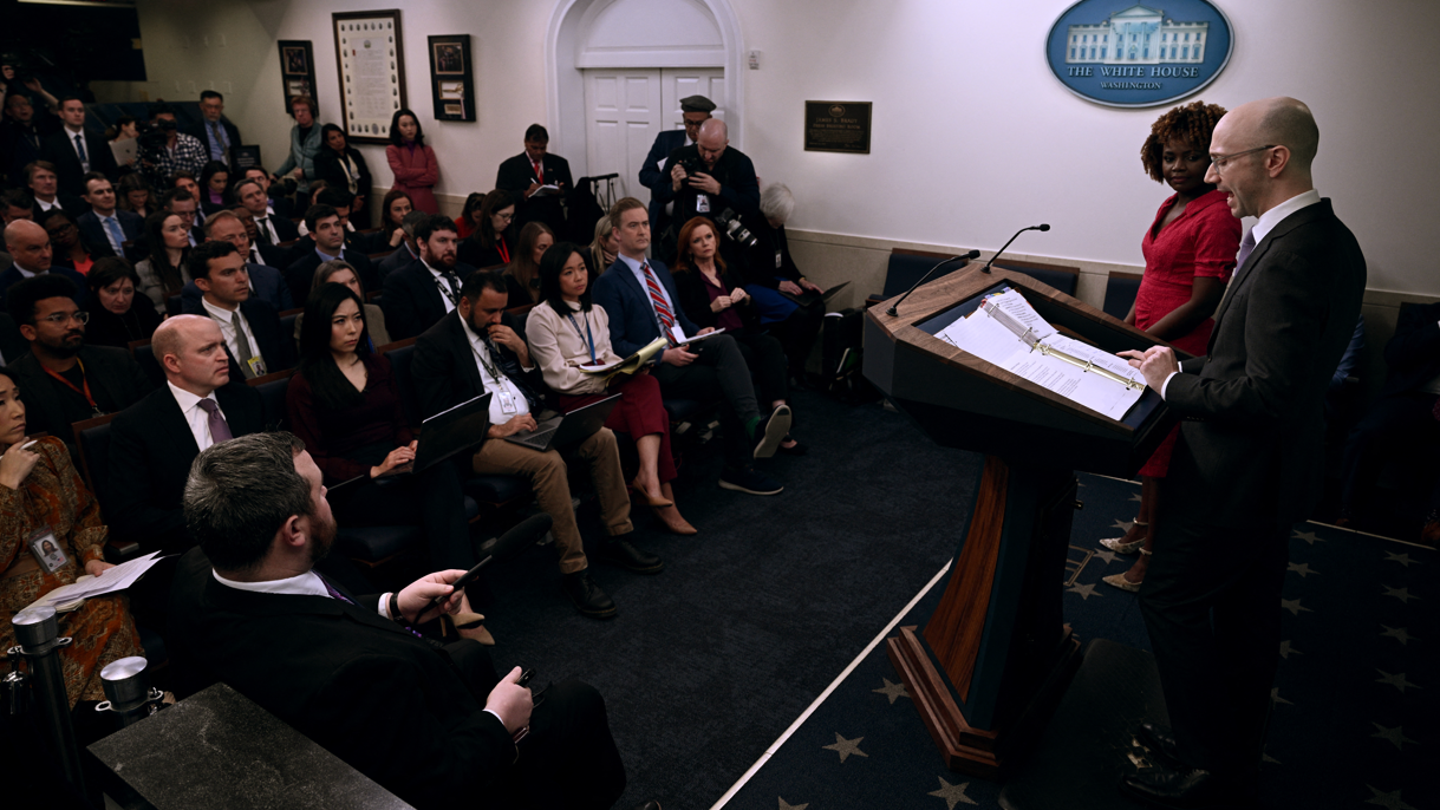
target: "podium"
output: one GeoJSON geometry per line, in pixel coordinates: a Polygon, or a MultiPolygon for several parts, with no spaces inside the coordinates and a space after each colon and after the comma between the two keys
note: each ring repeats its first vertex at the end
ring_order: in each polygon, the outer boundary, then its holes
{"type": "Polygon", "coordinates": [[[937,444],[986,454],[976,500],[961,537],[941,602],[919,632],[907,629],[887,641],[887,654],[909,691],[926,726],[950,769],[994,779],[1021,757],[1054,708],[1080,662],[1079,644],[1062,618],[1063,579],[1076,491],[1075,469],[1128,477],[1141,467],[1175,422],[1157,394],[1150,390],[1118,422],[954,347],[934,334],[977,309],[984,296],[1009,288],[1018,292],[1058,331],[1110,352],[1148,348],[1158,341],[1097,309],[1019,273],[996,267],[988,274],[973,265],[917,288],[890,317],[887,302],[871,307],[864,324],[865,376],[937,444]]]}

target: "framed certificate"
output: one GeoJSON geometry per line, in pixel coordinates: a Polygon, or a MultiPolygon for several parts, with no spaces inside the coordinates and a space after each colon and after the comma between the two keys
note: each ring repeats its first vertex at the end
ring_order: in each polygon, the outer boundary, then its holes
{"type": "Polygon", "coordinates": [[[350,142],[388,144],[390,125],[395,112],[407,106],[406,99],[400,10],[332,13],[341,101],[342,126],[350,142]]]}

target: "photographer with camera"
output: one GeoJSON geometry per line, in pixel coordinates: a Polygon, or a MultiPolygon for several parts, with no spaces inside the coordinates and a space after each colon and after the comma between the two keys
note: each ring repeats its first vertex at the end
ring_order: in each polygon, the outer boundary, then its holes
{"type": "MultiPolygon", "coordinates": [[[[737,149],[729,148],[728,129],[723,119],[711,118],[700,126],[695,145],[674,149],[668,160],[671,184],[656,191],[660,203],[674,202],[672,223],[661,242],[662,258],[674,257],[679,227],[697,215],[716,221],[719,230],[718,215],[729,208],[742,217],[758,212],[760,196],[756,173],[751,159],[737,149]]],[[[724,239],[721,250],[726,260],[737,267],[743,260],[743,251],[733,239],[724,239]]]]}
{"type": "Polygon", "coordinates": [[[137,153],[140,167],[155,188],[168,188],[177,172],[188,171],[195,175],[199,174],[208,160],[208,150],[199,140],[192,136],[179,132],[175,110],[168,105],[162,104],[153,108],[151,123],[139,132],[137,153]]]}

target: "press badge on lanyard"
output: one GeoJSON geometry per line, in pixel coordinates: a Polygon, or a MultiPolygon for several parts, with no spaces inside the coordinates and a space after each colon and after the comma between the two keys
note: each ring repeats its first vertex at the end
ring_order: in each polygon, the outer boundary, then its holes
{"type": "Polygon", "coordinates": [[[711,210],[710,199],[708,194],[703,193],[698,195],[696,203],[696,213],[709,213],[711,210]]]}
{"type": "Polygon", "coordinates": [[[502,412],[507,415],[515,415],[519,411],[516,399],[513,394],[502,385],[494,394],[499,400],[502,412]]]}

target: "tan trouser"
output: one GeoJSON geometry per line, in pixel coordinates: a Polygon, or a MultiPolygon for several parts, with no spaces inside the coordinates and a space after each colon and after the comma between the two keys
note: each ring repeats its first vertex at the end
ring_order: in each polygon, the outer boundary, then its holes
{"type": "MultiPolygon", "coordinates": [[[[566,462],[554,448],[543,453],[502,439],[493,439],[486,442],[472,459],[475,474],[507,474],[528,477],[539,505],[553,520],[552,531],[559,556],[559,565],[562,575],[584,570],[588,564],[583,548],[583,541],[576,522],[567,477],[566,462]]],[[[613,537],[634,531],[629,516],[630,505],[613,431],[603,428],[575,448],[573,454],[589,462],[592,482],[597,491],[606,533],[613,537]]]]}

